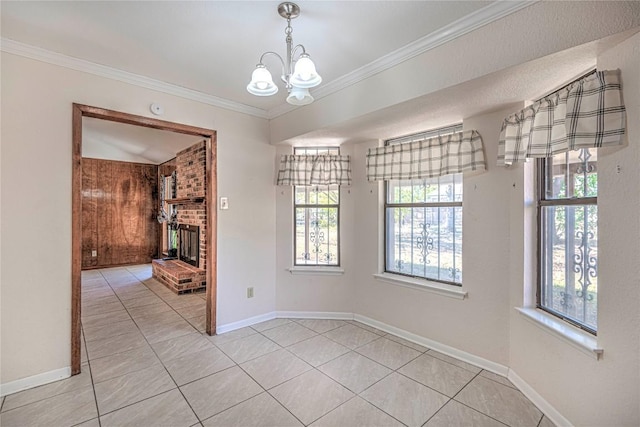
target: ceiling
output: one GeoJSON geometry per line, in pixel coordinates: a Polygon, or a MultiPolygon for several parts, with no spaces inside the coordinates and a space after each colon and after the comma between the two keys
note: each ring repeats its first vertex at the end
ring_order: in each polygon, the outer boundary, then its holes
{"type": "Polygon", "coordinates": [[[521,108],[525,100],[532,101],[540,98],[595,68],[598,54],[613,47],[640,30],[636,28],[631,30],[578,46],[511,67],[453,86],[343,122],[328,129],[317,129],[287,140],[287,144],[298,146],[315,145],[331,146],[375,140],[384,140],[458,123],[463,119],[477,115],[510,108],[515,112],[521,108]]]}
{"type": "Polygon", "coordinates": [[[140,126],[114,122],[95,118],[82,117],[82,157],[152,164],[161,164],[175,157],[176,153],[191,146],[200,141],[202,137],[161,130],[140,126]]]}
{"type": "MultiPolygon", "coordinates": [[[[288,111],[283,88],[273,97],[256,97],[245,91],[251,73],[263,52],[272,50],[285,55],[284,29],[287,22],[277,14],[278,1],[122,1],[3,1],[0,32],[4,50],[9,40],[130,73],[143,79],[152,79],[216,99],[233,110],[249,109],[261,117],[272,118],[288,111]]],[[[385,65],[400,61],[418,45],[450,36],[453,28],[461,35],[469,23],[496,19],[534,2],[444,1],[299,1],[301,16],[292,21],[294,44],[302,43],[315,62],[324,82],[311,92],[319,97],[358,82],[358,78],[383,70],[385,65]]],[[[496,110],[537,98],[593,67],[598,53],[627,37],[636,30],[579,46],[436,91],[356,118],[274,142],[301,145],[331,145],[395,137],[461,121],[465,117],[496,110]]],[[[177,151],[198,141],[183,135],[90,119],[84,121],[84,156],[150,163],[161,163],[173,157],[177,151]]],[[[281,65],[272,58],[265,61],[276,79],[281,65]]]]}
{"type": "MultiPolygon", "coordinates": [[[[1,37],[179,86],[240,104],[268,111],[285,103],[286,96],[282,85],[279,93],[270,97],[255,97],[245,90],[251,74],[263,51],[273,51],[285,56],[285,20],[277,14],[278,1],[122,1],[2,1],[1,37]]],[[[326,86],[399,49],[489,5],[490,1],[298,1],[302,14],[292,21],[294,44],[303,44],[315,63],[326,86]]],[[[281,68],[276,58],[265,60],[276,80],[281,68]]]]}

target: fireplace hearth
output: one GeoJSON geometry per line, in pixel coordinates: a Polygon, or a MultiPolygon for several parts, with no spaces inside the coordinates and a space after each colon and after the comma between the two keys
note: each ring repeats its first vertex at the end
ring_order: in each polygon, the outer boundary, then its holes
{"type": "Polygon", "coordinates": [[[179,259],[195,267],[199,267],[199,251],[200,247],[199,232],[199,227],[194,225],[184,224],[178,224],[178,245],[179,259]]]}

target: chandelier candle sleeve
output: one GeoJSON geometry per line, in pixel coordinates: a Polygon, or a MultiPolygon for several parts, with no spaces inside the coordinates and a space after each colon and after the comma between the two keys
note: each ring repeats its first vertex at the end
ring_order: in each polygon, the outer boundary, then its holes
{"type": "Polygon", "coordinates": [[[290,2],[283,2],[278,7],[278,13],[288,21],[285,29],[286,39],[286,61],[277,53],[269,51],[262,54],[260,60],[252,74],[251,80],[247,87],[248,92],[257,96],[270,96],[278,93],[278,87],[274,82],[271,74],[263,63],[264,58],[269,55],[275,56],[280,60],[282,67],[281,78],[289,94],[286,99],[289,104],[296,105],[306,105],[312,103],[314,99],[308,89],[318,86],[322,81],[321,76],[317,73],[315,65],[302,44],[293,46],[291,20],[300,15],[300,6],[290,2]],[[295,59],[297,51],[301,50],[296,61],[295,59]]]}

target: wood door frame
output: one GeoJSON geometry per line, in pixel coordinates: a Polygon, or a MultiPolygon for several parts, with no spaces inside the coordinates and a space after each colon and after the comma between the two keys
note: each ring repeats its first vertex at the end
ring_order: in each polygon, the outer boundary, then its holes
{"type": "Polygon", "coordinates": [[[205,183],[206,187],[205,199],[207,212],[206,225],[207,230],[205,243],[207,248],[206,261],[206,333],[215,336],[216,325],[217,275],[217,143],[215,130],[207,129],[140,116],[81,104],[73,103],[72,126],[72,228],[71,305],[71,375],[79,374],[81,370],[81,282],[82,206],[82,117],[88,117],[168,131],[207,138],[205,183]]]}

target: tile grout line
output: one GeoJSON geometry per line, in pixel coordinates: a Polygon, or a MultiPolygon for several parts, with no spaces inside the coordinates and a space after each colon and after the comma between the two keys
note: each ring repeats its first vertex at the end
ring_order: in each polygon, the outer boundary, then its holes
{"type": "MultiPolygon", "coordinates": [[[[139,326],[132,316],[128,309],[124,305],[120,297],[112,286],[108,279],[103,275],[104,278],[108,286],[109,286],[116,297],[129,317],[129,319],[133,322],[141,336],[146,339],[139,326]]],[[[133,349],[122,351],[96,358],[93,358],[94,361],[101,358],[113,356],[119,354],[125,353],[133,349]]],[[[88,353],[88,349],[87,354],[88,361],[92,360],[90,359],[88,353]]],[[[116,335],[117,336],[124,335],[122,334],[116,335]]],[[[97,341],[99,340],[94,340],[97,341]]],[[[116,378],[118,377],[113,377],[116,378]]]]}
{"type": "MultiPolygon", "coordinates": [[[[258,385],[258,386],[262,388],[264,392],[268,394],[276,402],[297,420],[303,425],[307,425],[296,416],[286,407],[274,396],[268,391],[271,389],[267,389],[260,384],[256,379],[239,364],[236,365],[258,385]]],[[[256,395],[220,412],[218,414],[214,414],[211,418],[232,408],[253,398],[257,396],[262,393],[258,393],[260,394],[256,395]]],[[[294,378],[296,378],[305,373],[310,371],[306,371],[288,380],[276,385],[271,388],[272,389],[286,383],[294,378]]],[[[267,353],[263,356],[273,353],[274,352],[267,353]]],[[[284,347],[280,348],[286,350],[284,347]]],[[[251,360],[256,360],[256,358],[251,360]]]]}
{"type": "MultiPolygon", "coordinates": [[[[482,370],[480,371],[460,389],[450,400],[454,400],[455,402],[467,407],[494,420],[502,424],[507,424],[492,416],[481,411],[455,399],[472,381],[481,376],[482,370]]],[[[486,378],[489,380],[491,379],[486,378]]]]}
{"type": "MultiPolygon", "coordinates": [[[[442,406],[423,423],[423,427],[434,417],[448,404],[453,400],[455,401],[454,399],[458,394],[478,376],[479,376],[481,371],[477,373],[466,383],[451,397],[444,395],[449,398],[448,399],[442,406]]],[[[478,412],[482,413],[483,412],[477,411],[478,412]]],[[[457,401],[456,401],[456,402],[461,403],[457,401]]],[[[465,368],[460,368],[463,369],[465,368]]]]}
{"type": "Polygon", "coordinates": [[[336,319],[311,319],[295,318],[291,318],[292,321],[313,331],[320,335],[325,333],[339,328],[343,326],[345,326],[343,324],[322,332],[319,332],[308,327],[301,323],[299,322],[302,320],[335,320],[341,322],[345,322],[346,325],[346,322],[348,321],[336,319]]]}
{"type": "MultiPolygon", "coordinates": [[[[485,379],[489,380],[506,387],[510,388],[514,390],[519,391],[517,388],[507,385],[488,377],[482,375],[482,372],[487,370],[484,369],[483,368],[479,374],[479,376],[485,379]]],[[[491,372],[489,371],[488,371],[486,372],[491,372]]]]}
{"type": "MultiPolygon", "coordinates": [[[[516,391],[520,393],[520,391],[511,387],[505,385],[499,382],[483,376],[481,374],[484,369],[483,369],[476,375],[459,390],[451,399],[458,403],[484,415],[500,423],[507,425],[506,423],[499,420],[491,415],[486,413],[463,402],[456,400],[455,397],[459,394],[474,380],[479,377],[495,383],[499,385],[516,391]]],[[[541,412],[542,415],[538,423],[539,424],[544,416],[544,413],[536,406],[531,402],[532,405],[541,412]]]]}
{"type": "Polygon", "coordinates": [[[485,416],[497,422],[506,426],[510,426],[504,422],[499,420],[494,417],[483,412],[477,409],[457,400],[453,398],[449,398],[451,399],[447,402],[447,404],[451,401],[453,401],[485,416]]]}
{"type": "MultiPolygon", "coordinates": [[[[216,347],[231,360],[233,361],[238,368],[248,376],[266,393],[270,396],[284,409],[303,425],[306,425],[297,417],[276,398],[264,387],[248,372],[238,363],[229,356],[223,349],[212,343],[216,347]]],[[[249,328],[253,330],[257,333],[280,347],[280,349],[269,352],[255,358],[247,360],[241,363],[246,363],[271,354],[277,351],[282,350],[288,351],[288,350],[266,336],[259,331],[249,326],[249,328]]],[[[224,412],[249,400],[263,393],[258,393],[258,394],[235,404],[234,405],[207,418],[203,421],[210,419],[224,412]]],[[[272,387],[272,389],[281,385],[309,371],[306,371],[298,375],[272,387]]],[[[251,334],[251,335],[233,340],[228,342],[236,341],[252,336],[256,334],[251,334]]],[[[286,325],[293,322],[288,322],[283,325],[277,326],[273,328],[269,328],[264,330],[265,331],[286,325]]],[[[309,365],[313,370],[313,366],[309,365]]]]}
{"type": "MultiPolygon", "coordinates": [[[[84,329],[81,321],[81,334],[84,341],[85,352],[87,353],[87,364],[89,368],[89,373],[91,381],[91,385],[93,393],[96,412],[99,427],[101,426],[100,415],[95,387],[93,376],[93,372],[91,368],[91,361],[89,360],[85,334],[84,333],[84,329]]],[[[85,421],[90,421],[89,419],[85,421]]],[[[81,365],[82,367],[82,362],[81,365]]]]}
{"type": "Polygon", "coordinates": [[[318,369],[319,367],[329,363],[347,354],[354,350],[351,350],[344,346],[342,346],[348,350],[348,351],[330,359],[316,366],[315,366],[308,362],[298,355],[293,352],[289,348],[295,345],[306,342],[319,336],[323,336],[324,335],[318,333],[315,337],[312,337],[305,340],[300,341],[291,345],[286,348],[285,349],[296,357],[303,361],[311,366],[315,369],[318,369]]]}
{"type": "MultiPolygon", "coordinates": [[[[177,383],[175,379],[168,370],[163,360],[159,356],[156,351],[151,345],[140,329],[140,331],[151,350],[156,357],[163,368],[169,377],[173,382],[175,384],[176,388],[187,404],[197,420],[196,424],[201,423],[200,417],[197,414],[177,383]]],[[[170,393],[173,389],[167,391],[143,400],[147,400],[161,395],[166,393],[170,393]]],[[[141,402],[135,402],[128,406],[134,405],[141,402]]],[[[139,329],[139,327],[133,318],[132,319],[139,329]]],[[[162,301],[168,305],[164,300],[162,301]]],[[[180,338],[179,336],[175,338],[180,338]]],[[[143,283],[143,285],[147,285],[143,283]]]]}
{"type": "MultiPolygon", "coordinates": [[[[330,329],[320,333],[298,322],[301,319],[290,318],[287,323],[269,328],[259,331],[249,326],[250,329],[261,335],[269,341],[275,343],[280,349],[284,349],[290,354],[297,358],[298,358],[311,367],[311,369],[300,374],[270,388],[273,389],[295,379],[307,372],[311,372],[314,369],[329,379],[347,390],[352,391],[337,381],[320,371],[320,367],[349,353],[352,352],[368,359],[382,366],[389,367],[384,365],[377,361],[372,359],[365,355],[358,352],[357,350],[384,337],[390,336],[391,334],[380,335],[356,324],[348,321],[343,321],[345,324],[330,329]],[[312,365],[300,358],[288,348],[292,346],[317,337],[318,336],[322,336],[344,347],[348,350],[347,352],[330,360],[326,361],[322,364],[317,366],[312,365]],[[325,334],[345,326],[347,323],[378,336],[375,339],[354,348],[350,348],[345,346],[339,342],[332,339],[324,335],[325,334]],[[287,325],[293,323],[304,328],[312,331],[315,335],[299,341],[292,343],[286,347],[282,346],[263,333],[287,325]]],[[[390,375],[395,372],[404,377],[439,393],[444,395],[444,394],[409,377],[397,371],[423,355],[429,353],[432,349],[428,349],[422,351],[404,344],[390,339],[392,341],[404,347],[406,347],[418,352],[419,354],[396,369],[391,369],[391,372],[365,389],[360,393],[355,393],[352,397],[318,418],[319,419],[331,413],[346,403],[352,400],[357,396],[363,398],[359,395],[390,375]]],[[[161,299],[163,303],[170,307],[175,312],[184,320],[192,326],[196,330],[201,333],[189,320],[168,302],[159,294],[127,269],[127,271],[131,274],[148,289],[152,291],[155,295],[161,299]]],[[[479,376],[483,376],[481,374],[483,370],[481,368],[480,371],[473,376],[454,396],[449,398],[425,423],[429,422],[434,416],[452,400],[474,380],[479,376]]],[[[296,419],[299,419],[281,403],[266,389],[261,385],[242,367],[231,358],[229,359],[235,364],[233,365],[239,367],[242,371],[258,384],[263,391],[276,400],[280,406],[281,406],[296,419]]],[[[456,400],[456,403],[459,403],[473,410],[499,422],[502,424],[502,422],[476,409],[456,400]]],[[[457,368],[470,371],[447,360],[443,360],[433,355],[429,355],[435,358],[439,361],[444,362],[457,368]]],[[[242,401],[218,413],[219,414],[228,410],[261,394],[260,392],[258,394],[242,401]]],[[[246,363],[268,355],[278,350],[272,351],[242,362],[242,363],[246,363]]],[[[140,328],[136,321],[131,317],[128,309],[122,304],[127,313],[138,329],[141,332],[140,328]]],[[[231,368],[231,367],[184,384],[183,386],[231,368]]],[[[505,387],[510,387],[491,378],[482,377],[505,387]]],[[[209,340],[210,343],[228,357],[229,357],[218,345],[209,340]]],[[[173,378],[170,373],[168,373],[180,392],[182,393],[182,391],[173,378]]],[[[238,337],[240,338],[233,339],[227,342],[231,342],[243,339],[248,337],[238,337]]],[[[181,394],[190,407],[192,406],[183,394],[181,394]]],[[[198,420],[203,423],[193,409],[191,408],[198,420]]],[[[544,417],[543,413],[538,422],[538,426],[544,417]]],[[[143,335],[146,342],[151,346],[147,339],[147,337],[143,335]]],[[[116,296],[121,303],[122,301],[116,292],[116,296]]],[[[157,358],[157,352],[151,347],[153,351],[157,358]]],[[[168,372],[162,360],[160,362],[168,372]]],[[[108,284],[115,293],[115,291],[107,280],[108,284]]],[[[212,418],[218,414],[215,414],[206,419],[212,418]]],[[[383,413],[387,414],[383,409],[379,408],[383,413]]],[[[4,406],[4,398],[2,404],[4,406]]],[[[388,414],[390,416],[395,419],[396,418],[388,414]]],[[[366,402],[371,403],[365,399],[366,402]]],[[[184,307],[190,307],[188,305],[184,307]]],[[[86,342],[86,336],[85,338],[85,344],[86,342]]],[[[377,407],[372,404],[372,406],[377,407]]],[[[318,421],[315,420],[311,422],[318,421]]]]}
{"type": "MultiPolygon", "coordinates": [[[[427,352],[421,352],[417,350],[411,349],[419,352],[419,354],[400,366],[396,369],[390,368],[392,367],[387,366],[380,362],[375,360],[368,356],[357,351],[359,349],[376,341],[378,339],[362,345],[352,350],[353,351],[362,356],[380,365],[392,370],[393,372],[397,372],[400,369],[426,353],[427,352]]],[[[395,343],[410,349],[412,348],[403,345],[399,343],[395,343]]],[[[384,338],[383,336],[379,338],[384,338]]],[[[398,373],[402,375],[399,371],[398,373]]],[[[388,340],[391,341],[393,340],[388,340]]]]}
{"type": "MultiPolygon", "coordinates": [[[[372,384],[368,387],[360,392],[361,393],[356,393],[356,395],[383,412],[388,415],[395,419],[397,419],[392,415],[387,413],[384,409],[380,408],[371,402],[361,396],[361,394],[372,387],[376,384],[388,377],[394,372],[431,390],[444,396],[449,399],[430,417],[425,422],[425,424],[432,418],[454,398],[448,396],[440,391],[436,390],[431,387],[421,383],[414,379],[409,377],[398,371],[403,367],[407,365],[421,356],[431,351],[428,347],[426,351],[421,351],[398,342],[388,339],[394,342],[405,347],[412,349],[421,353],[396,369],[392,369],[373,359],[363,354],[358,352],[357,349],[361,348],[369,344],[387,336],[393,334],[387,334],[355,348],[349,350],[372,361],[391,370],[391,372],[372,384]]],[[[439,361],[447,363],[457,368],[467,371],[472,372],[467,369],[456,365],[452,363],[438,358],[434,356],[433,357],[439,361]]],[[[454,397],[481,373],[482,369],[472,377],[454,396],[454,397]]],[[[471,409],[495,420],[496,419],[474,408],[468,407],[471,409]]],[[[497,420],[496,420],[502,424],[505,424],[497,420]]],[[[456,400],[457,403],[462,403],[460,402],[456,400]]],[[[403,424],[400,420],[397,420],[403,424]]],[[[324,365],[319,365],[319,367],[324,365]]],[[[367,329],[361,328],[365,330],[367,329]]]]}
{"type": "MultiPolygon", "coordinates": [[[[293,319],[286,319],[290,321],[282,325],[277,326],[260,331],[251,328],[264,337],[282,348],[279,349],[287,351],[290,354],[299,359],[312,368],[267,389],[264,387],[247,371],[239,364],[236,365],[251,378],[255,382],[281,406],[303,425],[308,425],[313,423],[357,396],[358,394],[349,389],[324,373],[314,366],[310,364],[296,355],[287,348],[290,347],[301,342],[323,335],[305,326],[300,324],[293,319]],[[314,370],[326,377],[331,381],[335,383],[354,394],[351,398],[321,416],[310,423],[306,424],[296,416],[277,399],[270,391],[299,377],[314,370]],[[264,332],[288,325],[290,323],[295,323],[303,327],[312,331],[315,335],[304,340],[293,343],[286,347],[285,348],[262,333],[264,332]]],[[[272,352],[266,353],[255,358],[242,362],[243,364],[271,354],[280,350],[275,350],[272,352]]],[[[221,413],[250,399],[257,396],[256,395],[220,412],[221,413]]],[[[220,413],[213,415],[207,419],[212,418],[220,413]]],[[[247,337],[239,338],[240,340],[247,337]]],[[[354,350],[349,349],[349,352],[354,350]]],[[[330,363],[328,361],[324,363],[330,363]]]]}
{"type": "MultiPolygon", "coordinates": [[[[354,396],[349,399],[330,411],[320,417],[309,424],[311,424],[327,416],[349,402],[353,400],[358,398],[362,400],[373,407],[379,410],[383,413],[395,420],[404,426],[409,427],[405,423],[397,419],[397,418],[378,407],[371,402],[365,399],[359,394],[354,392],[354,396]]],[[[334,381],[336,380],[331,379],[334,381]]]]}
{"type": "MultiPolygon", "coordinates": [[[[357,393],[357,396],[361,398],[365,401],[381,411],[386,414],[395,419],[397,419],[397,418],[390,414],[385,410],[384,409],[379,407],[372,402],[362,396],[361,396],[364,392],[377,384],[387,378],[395,372],[396,371],[392,370],[388,374],[384,376],[367,387],[359,393],[357,393]]],[[[401,422],[403,425],[407,425],[399,420],[397,421],[401,422]]]]}
{"type": "MultiPolygon", "coordinates": [[[[107,283],[123,306],[125,310],[138,329],[138,330],[151,350],[154,354],[169,377],[174,383],[189,406],[199,423],[201,421],[184,395],[164,364],[155,351],[140,328],[138,324],[124,305],[120,297],[112,286],[108,279],[103,275],[107,283]]],[[[172,389],[129,404],[105,413],[101,415],[98,408],[98,418],[100,423],[100,418],[104,415],[110,414],[125,408],[145,401],[169,392],[173,390],[172,389]]],[[[142,371],[150,368],[144,368],[139,370],[111,378],[107,381],[126,375],[142,371]]],[[[126,268],[125,268],[131,275],[135,277],[138,282],[153,292],[146,284],[141,281],[126,268]]],[[[173,309],[173,307],[160,297],[164,303],[173,309]]],[[[114,355],[124,353],[127,351],[119,353],[114,353],[114,355]]],[[[95,395],[95,384],[94,387],[94,397],[95,395]]],[[[97,404],[97,395],[96,397],[96,406],[97,404]]],[[[182,317],[180,313],[176,313],[182,317]]]]}
{"type": "MultiPolygon", "coordinates": [[[[120,297],[112,286],[108,279],[105,277],[107,283],[114,293],[122,305],[127,314],[134,323],[139,332],[145,340],[150,348],[151,346],[146,339],[146,338],[133,318],[128,310],[124,305],[120,297]]],[[[147,398],[113,410],[114,411],[109,411],[102,414],[99,411],[99,419],[104,415],[106,415],[135,404],[142,402],[151,398],[159,395],[164,393],[160,393],[160,394],[153,396],[147,398]]],[[[149,368],[145,368],[140,370],[117,376],[104,381],[104,382],[109,381],[116,378],[133,373],[142,371],[149,368]]],[[[119,353],[114,354],[119,354],[126,353],[126,351],[119,353]]],[[[137,278],[136,276],[136,280],[141,283],[137,278]]],[[[128,269],[124,268],[126,269],[128,273],[128,269]]],[[[95,384],[94,389],[95,391],[95,384]]],[[[97,402],[97,396],[96,399],[97,402]]]]}
{"type": "MultiPolygon", "coordinates": [[[[279,349],[268,352],[252,358],[250,359],[245,360],[239,363],[234,360],[230,355],[226,353],[223,349],[212,343],[215,346],[228,357],[238,366],[242,363],[246,363],[247,362],[252,361],[268,354],[274,353],[274,352],[279,350],[279,349]]],[[[258,332],[256,333],[260,335],[261,335],[268,340],[274,344],[279,346],[280,348],[284,348],[267,337],[258,332]]],[[[245,337],[243,337],[237,340],[233,340],[233,341],[237,341],[257,334],[252,334],[252,335],[245,337]]],[[[226,344],[228,343],[223,343],[226,344]]]]}
{"type": "MultiPolygon", "coordinates": [[[[381,378],[370,385],[363,390],[358,393],[354,391],[349,389],[343,385],[338,381],[330,377],[326,374],[318,369],[322,373],[332,380],[346,388],[350,391],[354,393],[354,399],[356,396],[362,399],[366,402],[399,422],[404,425],[407,425],[402,422],[392,415],[383,409],[377,406],[373,403],[361,396],[361,394],[394,373],[394,372],[403,375],[396,371],[427,352],[421,352],[418,350],[412,349],[421,353],[395,370],[363,354],[357,352],[357,349],[365,346],[380,339],[386,337],[378,335],[378,338],[375,339],[352,349],[349,348],[350,351],[338,357],[338,358],[343,356],[352,352],[365,358],[373,362],[390,370],[390,372],[385,375],[381,378]]],[[[318,368],[327,364],[331,362],[330,361],[318,366],[318,368]]],[[[408,348],[411,348],[400,343],[396,343],[408,348]]],[[[332,409],[329,413],[334,411],[332,409]]],[[[372,333],[374,332],[368,331],[366,331],[372,333]]],[[[362,328],[360,329],[367,330],[362,328]]],[[[328,339],[332,338],[327,337],[328,339]]],[[[328,413],[324,415],[323,416],[327,415],[328,413]]]]}
{"type": "MultiPolygon", "coordinates": [[[[113,335],[107,337],[89,340],[86,339],[86,334],[85,337],[85,342],[91,342],[100,341],[100,340],[112,338],[130,333],[131,332],[123,332],[125,333],[120,333],[113,335]]],[[[128,322],[133,320],[130,319],[119,322],[116,322],[110,326],[113,326],[119,323],[123,323],[128,322]]],[[[106,356],[101,356],[103,357],[98,357],[94,359],[96,360],[106,356]]],[[[102,326],[106,326],[108,325],[104,325],[102,326]]]]}
{"type": "MultiPolygon", "coordinates": [[[[295,356],[299,358],[307,363],[311,366],[316,369],[329,363],[353,351],[347,348],[348,351],[339,355],[316,366],[311,365],[309,362],[307,362],[299,356],[291,351],[292,350],[287,350],[290,352],[295,356]]],[[[300,341],[303,342],[305,341],[300,341]]]]}
{"type": "MultiPolygon", "coordinates": [[[[324,333],[320,335],[322,335],[326,338],[330,340],[347,348],[352,351],[378,339],[382,337],[383,336],[378,336],[374,339],[356,347],[352,348],[330,337],[325,335],[327,333],[324,333]]],[[[334,331],[343,327],[347,325],[344,325],[340,327],[332,330],[333,331],[334,331]]],[[[366,331],[366,330],[362,328],[359,329],[362,329],[366,331]]],[[[368,331],[366,332],[373,333],[369,331],[368,331]]],[[[358,326],[354,325],[352,325],[356,327],[358,326]]],[[[326,332],[330,332],[332,331],[328,331],[326,332]]]]}
{"type": "MultiPolygon", "coordinates": [[[[108,279],[105,277],[107,284],[112,290],[114,294],[118,299],[129,316],[129,320],[131,320],[134,324],[147,343],[151,346],[142,330],[137,322],[134,318],[129,311],[129,309],[125,306],[120,297],[110,284],[108,279]]],[[[167,302],[162,297],[158,295],[143,282],[139,280],[136,275],[130,274],[134,276],[139,283],[144,286],[150,291],[160,298],[165,305],[172,309],[167,311],[168,312],[173,310],[175,313],[188,323],[190,322],[186,319],[178,312],[167,302]]],[[[114,353],[110,355],[99,357],[108,357],[114,355],[124,353],[131,350],[126,350],[126,351],[114,353]]],[[[190,324],[190,326],[194,328],[194,331],[201,332],[190,324]]],[[[124,335],[124,334],[115,335],[115,336],[124,335]]],[[[93,360],[98,359],[98,357],[93,360]]]]}

